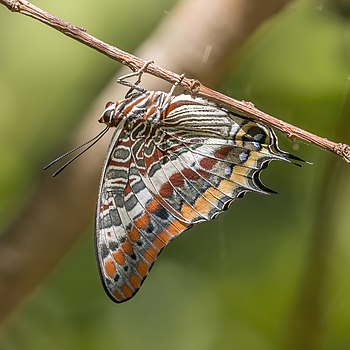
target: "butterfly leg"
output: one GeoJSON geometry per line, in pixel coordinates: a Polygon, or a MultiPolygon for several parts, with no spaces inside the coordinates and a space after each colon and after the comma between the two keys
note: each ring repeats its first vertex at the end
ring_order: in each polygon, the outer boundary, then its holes
{"type": "Polygon", "coordinates": [[[139,91],[140,92],[145,94],[146,90],[137,85],[141,82],[141,78],[147,67],[155,61],[151,60],[145,62],[145,63],[140,69],[135,72],[130,73],[122,76],[117,79],[117,83],[119,83],[122,85],[130,87],[129,91],[127,92],[126,97],[127,97],[135,90],[139,91]],[[136,76],[139,78],[133,83],[126,81],[126,79],[130,78],[136,76]]]}
{"type": "Polygon", "coordinates": [[[169,92],[168,95],[170,97],[172,96],[177,86],[181,83],[185,76],[184,72],[183,74],[181,74],[178,80],[174,83],[169,92]]]}
{"type": "Polygon", "coordinates": [[[167,113],[167,110],[170,104],[171,100],[172,97],[176,88],[182,81],[185,75],[184,73],[182,74],[181,74],[179,78],[172,86],[164,101],[160,107],[159,106],[159,111],[161,116],[161,120],[167,113]]]}

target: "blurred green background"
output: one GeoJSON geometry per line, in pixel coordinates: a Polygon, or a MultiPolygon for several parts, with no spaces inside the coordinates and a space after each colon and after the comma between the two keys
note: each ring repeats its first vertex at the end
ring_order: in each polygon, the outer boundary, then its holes
{"type": "MultiPolygon", "coordinates": [[[[176,240],[165,249],[137,296],[125,304],[115,305],[105,296],[96,271],[93,243],[93,219],[81,239],[40,287],[0,330],[0,348],[8,350],[27,349],[190,349],[239,349],[260,350],[289,348],[300,329],[312,333],[299,317],[303,313],[312,319],[316,312],[317,349],[350,349],[350,215],[350,168],[344,167],[336,157],[315,147],[298,142],[291,143],[281,136],[281,147],[313,163],[300,168],[287,164],[273,163],[263,174],[263,182],[280,193],[276,196],[248,195],[213,222],[199,225],[176,240]],[[313,277],[323,279],[322,268],[327,271],[322,290],[315,292],[313,277]],[[331,229],[317,235],[320,222],[333,222],[331,229]],[[313,248],[322,245],[318,258],[323,264],[313,264],[313,248]],[[319,310],[308,309],[308,300],[318,299],[319,310]],[[325,236],[328,244],[321,245],[325,236]]],[[[22,206],[40,181],[42,165],[56,155],[70,139],[79,123],[78,118],[115,72],[120,65],[37,22],[0,8],[0,227],[4,228],[17,216],[22,206]]],[[[339,141],[350,142],[348,101],[350,57],[350,31],[346,2],[335,2],[333,7],[324,6],[324,1],[300,1],[294,3],[260,28],[243,49],[219,90],[236,98],[251,101],[260,109],[312,132],[339,141]]],[[[76,25],[86,27],[94,36],[132,52],[175,4],[176,0],[124,0],[108,4],[108,10],[93,1],[55,2],[36,1],[38,6],[76,25]]]]}

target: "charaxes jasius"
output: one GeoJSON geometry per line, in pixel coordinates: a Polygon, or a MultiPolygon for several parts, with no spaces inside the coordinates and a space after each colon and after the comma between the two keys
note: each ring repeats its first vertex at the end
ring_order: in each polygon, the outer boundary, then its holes
{"type": "Polygon", "coordinates": [[[110,127],[117,127],[104,162],[98,197],[95,234],[96,251],[100,274],[105,290],[114,302],[123,302],[133,297],[141,286],[162,249],[173,239],[199,222],[211,220],[227,209],[232,202],[247,192],[269,193],[273,192],[263,185],[258,175],[273,160],[283,160],[300,159],[279,149],[274,131],[268,126],[232,112],[205,99],[184,95],[174,96],[173,92],[147,91],[136,85],[119,81],[132,87],[124,99],[108,103],[99,121],[110,127]]]}

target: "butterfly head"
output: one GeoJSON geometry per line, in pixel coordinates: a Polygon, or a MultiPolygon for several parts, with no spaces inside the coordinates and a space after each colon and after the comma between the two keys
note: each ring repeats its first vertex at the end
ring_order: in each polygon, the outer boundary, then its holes
{"type": "Polygon", "coordinates": [[[101,123],[105,124],[110,127],[116,126],[118,124],[119,120],[116,120],[115,115],[116,108],[118,104],[118,102],[110,102],[112,101],[106,103],[105,109],[98,121],[101,123]]]}

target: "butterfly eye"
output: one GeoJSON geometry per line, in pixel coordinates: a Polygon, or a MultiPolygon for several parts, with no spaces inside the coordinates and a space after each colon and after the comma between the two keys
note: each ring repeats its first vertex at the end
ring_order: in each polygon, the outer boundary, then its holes
{"type": "Polygon", "coordinates": [[[106,109],[114,103],[115,102],[110,101],[106,103],[105,107],[106,109]]]}
{"type": "Polygon", "coordinates": [[[113,115],[114,109],[109,109],[105,111],[102,116],[102,121],[107,124],[111,122],[113,115]]]}

